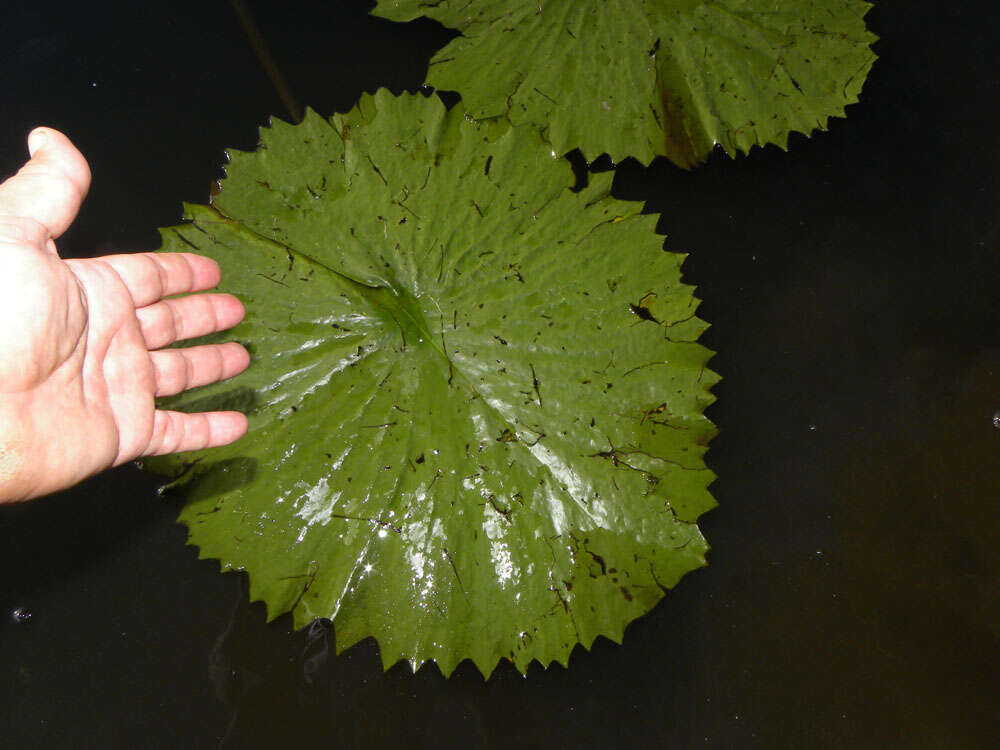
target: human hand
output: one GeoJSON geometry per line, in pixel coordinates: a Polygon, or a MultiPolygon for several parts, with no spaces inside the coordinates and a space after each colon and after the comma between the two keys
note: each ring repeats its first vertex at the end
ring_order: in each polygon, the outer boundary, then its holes
{"type": "Polygon", "coordinates": [[[247,432],[247,417],[237,412],[180,413],[155,409],[154,399],[231,377],[248,367],[249,353],[238,343],[163,349],[174,342],[230,328],[244,317],[243,305],[232,295],[215,293],[168,297],[211,289],[221,280],[219,266],[208,258],[190,253],[126,254],[79,260],[60,260],[54,242],[74,220],[90,184],[90,170],[83,156],[62,133],[42,127],[29,134],[30,162],[0,186],[0,502],[32,498],[64,489],[95,473],[140,457],[226,445],[247,432]]]}

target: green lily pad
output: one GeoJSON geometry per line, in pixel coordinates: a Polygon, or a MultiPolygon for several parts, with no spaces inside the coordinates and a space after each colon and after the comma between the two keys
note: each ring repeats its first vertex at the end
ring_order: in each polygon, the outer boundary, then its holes
{"type": "Polygon", "coordinates": [[[368,636],[377,638],[384,663],[435,661],[446,675],[467,657],[487,676],[502,657],[524,672],[531,661],[565,663],[577,642],[588,648],[598,634],[620,641],[626,623],[647,611],[688,571],[703,565],[707,546],[694,521],[715,503],[706,488],[713,476],[701,459],[715,428],[702,414],[717,376],[705,366],[712,353],[695,342],[707,325],[696,317],[697,300],[679,278],[683,255],[663,251],[654,216],[640,214],[641,205],[609,197],[611,174],[599,174],[577,194],[568,162],[554,159],[535,128],[475,125],[459,106],[449,110],[436,98],[380,92],[328,121],[310,111],[298,127],[275,121],[254,153],[232,153],[227,177],[212,206],[186,205],[188,223],[162,230],[163,251],[194,250],[219,260],[226,289],[242,297],[249,314],[236,330],[216,337],[245,341],[254,356],[250,370],[234,379],[167,401],[174,409],[243,408],[251,414],[249,436],[227,448],[150,460],[149,468],[174,475],[189,497],[181,516],[201,554],[249,574],[252,599],[265,601],[270,619],[291,610],[297,627],[323,616],[333,621],[340,651],[368,636]]]}
{"type": "Polygon", "coordinates": [[[859,0],[787,0],[765,3],[746,0],[458,0],[380,0],[372,13],[398,22],[424,15],[462,33],[432,57],[426,82],[439,89],[459,91],[472,118],[506,118],[513,124],[530,122],[542,128],[558,155],[578,147],[589,161],[606,152],[615,162],[631,156],[646,164],[661,154],[685,169],[704,161],[717,144],[732,156],[770,142],[785,148],[789,133],[825,129],[830,116],[843,116],[845,106],[855,102],[875,58],[869,46],[877,38],[867,31],[863,19],[871,5],[859,0]]]}

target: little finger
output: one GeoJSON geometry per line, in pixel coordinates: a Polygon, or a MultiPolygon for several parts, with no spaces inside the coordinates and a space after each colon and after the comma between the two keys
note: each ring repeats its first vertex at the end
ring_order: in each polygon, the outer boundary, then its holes
{"type": "Polygon", "coordinates": [[[157,410],[154,415],[153,434],[144,455],[150,456],[218,447],[234,442],[247,433],[248,421],[244,414],[237,412],[204,412],[191,414],[173,411],[157,410]]]}

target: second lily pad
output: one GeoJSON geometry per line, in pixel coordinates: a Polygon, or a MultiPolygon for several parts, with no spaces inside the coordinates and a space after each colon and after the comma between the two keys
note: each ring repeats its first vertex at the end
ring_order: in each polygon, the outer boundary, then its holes
{"type": "Polygon", "coordinates": [[[843,116],[845,106],[855,102],[876,56],[869,47],[877,38],[867,30],[863,19],[871,5],[859,0],[786,0],[764,3],[748,0],[464,0],[379,0],[373,14],[403,22],[424,15],[462,33],[432,58],[426,82],[439,89],[458,91],[474,119],[504,118],[515,124],[530,122],[541,128],[558,155],[578,147],[589,161],[606,152],[615,162],[630,156],[647,165],[655,156],[664,156],[688,169],[705,160],[717,144],[731,155],[771,142],[785,148],[789,133],[825,129],[830,116],[843,116]]]}

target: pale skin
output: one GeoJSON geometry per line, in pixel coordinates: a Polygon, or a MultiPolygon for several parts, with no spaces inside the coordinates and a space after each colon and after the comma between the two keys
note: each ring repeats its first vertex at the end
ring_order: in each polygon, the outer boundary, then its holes
{"type": "Polygon", "coordinates": [[[164,349],[174,342],[228,329],[244,318],[244,307],[233,295],[208,292],[220,283],[220,269],[213,260],[191,253],[124,254],[79,260],[61,260],[54,241],[73,223],[91,183],[89,164],[65,135],[51,128],[36,128],[28,137],[30,161],[15,175],[0,185],[0,503],[27,500],[65,489],[94,474],[141,457],[221,446],[235,441],[247,432],[247,418],[239,412],[183,413],[156,409],[155,399],[238,375],[249,365],[249,353],[237,343],[164,349]]]}

